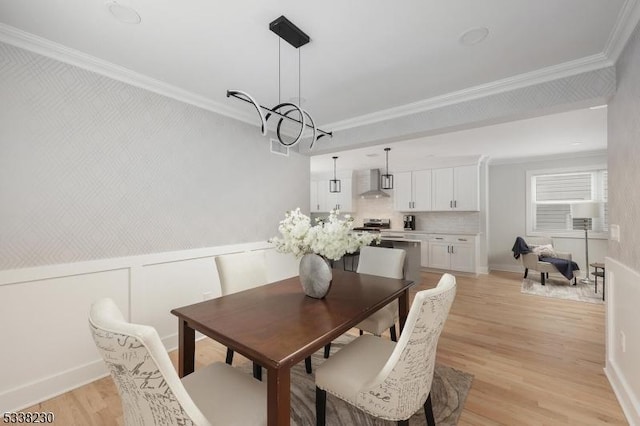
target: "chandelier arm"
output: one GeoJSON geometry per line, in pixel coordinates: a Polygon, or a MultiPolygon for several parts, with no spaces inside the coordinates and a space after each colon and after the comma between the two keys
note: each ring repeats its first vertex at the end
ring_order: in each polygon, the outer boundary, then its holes
{"type": "Polygon", "coordinates": [[[252,104],[255,108],[260,116],[261,122],[261,131],[263,136],[267,135],[266,119],[261,109],[265,107],[263,107],[257,103],[257,102],[252,96],[245,92],[237,90],[227,90],[227,97],[232,96],[236,98],[252,104]]]}
{"type": "MultiPolygon", "coordinates": [[[[266,116],[264,116],[260,110],[259,113],[261,117],[265,117],[265,121],[273,114],[280,116],[292,121],[302,124],[302,122],[295,118],[287,116],[285,118],[284,114],[269,108],[258,104],[251,101],[239,95],[249,96],[245,92],[234,90],[227,90],[227,97],[233,97],[242,101],[256,105],[263,110],[268,112],[266,116]]],[[[322,134],[316,139],[319,139],[323,136],[333,136],[333,132],[328,132],[321,129],[317,127],[317,132],[322,134]]],[[[309,124],[304,124],[308,127],[313,127],[309,124]]]]}
{"type": "Polygon", "coordinates": [[[281,115],[282,118],[278,121],[277,130],[276,134],[281,144],[288,147],[296,145],[301,139],[303,135],[306,124],[304,114],[302,109],[296,105],[292,103],[284,102],[286,103],[281,103],[273,108],[274,112],[276,112],[280,109],[286,107],[291,107],[281,115]],[[295,120],[301,123],[300,130],[297,137],[293,142],[289,143],[285,143],[282,139],[280,131],[282,123],[284,120],[284,118],[293,119],[287,115],[293,111],[297,111],[302,119],[302,122],[295,120]]]}
{"type": "Polygon", "coordinates": [[[310,147],[310,151],[312,149],[314,144],[317,139],[317,128],[313,119],[309,113],[305,110],[302,110],[311,123],[311,124],[313,131],[310,147]]]}

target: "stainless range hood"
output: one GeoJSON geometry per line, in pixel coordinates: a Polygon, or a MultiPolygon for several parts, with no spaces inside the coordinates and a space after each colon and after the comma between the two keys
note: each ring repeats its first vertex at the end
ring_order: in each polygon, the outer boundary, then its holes
{"type": "Polygon", "coordinates": [[[369,190],[366,191],[360,194],[360,197],[368,199],[383,198],[390,197],[390,195],[380,189],[380,173],[379,169],[371,169],[370,171],[369,190]]]}

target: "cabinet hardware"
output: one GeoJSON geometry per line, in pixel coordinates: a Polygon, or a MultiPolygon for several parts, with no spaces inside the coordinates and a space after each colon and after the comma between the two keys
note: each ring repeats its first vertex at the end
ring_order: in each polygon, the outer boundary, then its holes
{"type": "Polygon", "coordinates": [[[445,238],[439,237],[434,238],[437,240],[442,240],[445,238]]]}
{"type": "Polygon", "coordinates": [[[451,254],[454,254],[454,247],[452,244],[451,249],[451,254]]]}
{"type": "Polygon", "coordinates": [[[457,208],[457,200],[455,200],[453,201],[454,205],[454,206],[452,207],[457,208]]]}
{"type": "Polygon", "coordinates": [[[450,200],[450,208],[453,208],[453,201],[450,200]]]}
{"type": "Polygon", "coordinates": [[[467,241],[467,239],[462,238],[458,238],[458,241],[467,241]]]}

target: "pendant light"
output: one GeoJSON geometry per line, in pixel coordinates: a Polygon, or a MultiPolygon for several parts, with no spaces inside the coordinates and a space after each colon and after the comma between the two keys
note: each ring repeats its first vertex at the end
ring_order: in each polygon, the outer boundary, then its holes
{"type": "Polygon", "coordinates": [[[337,179],[336,174],[336,161],[338,157],[337,156],[333,156],[334,166],[334,178],[329,181],[329,192],[332,193],[340,193],[341,191],[341,181],[337,179]]]}
{"type": "Polygon", "coordinates": [[[389,173],[388,162],[388,158],[389,152],[391,148],[386,147],[384,150],[386,153],[386,173],[380,176],[381,180],[381,189],[386,189],[384,190],[393,189],[393,175],[389,173]]]}
{"type": "MultiPolygon", "coordinates": [[[[235,98],[253,105],[260,118],[262,135],[267,136],[267,122],[271,116],[278,116],[279,118],[276,130],[277,139],[282,146],[294,146],[305,136],[304,132],[308,127],[312,130],[310,149],[311,150],[315,142],[325,136],[333,137],[332,133],[317,128],[313,119],[309,113],[300,107],[300,50],[298,50],[298,104],[287,102],[280,102],[272,108],[262,106],[250,95],[246,92],[238,90],[227,90],[226,96],[235,98]],[[281,130],[284,120],[295,123],[300,126],[295,139],[288,141],[283,140],[281,130]]],[[[310,41],[309,36],[302,31],[284,16],[281,16],[269,24],[269,29],[295,48],[298,49],[310,41]]],[[[280,54],[278,54],[278,73],[280,77],[280,54]]],[[[278,86],[280,95],[280,80],[278,86]]]]}

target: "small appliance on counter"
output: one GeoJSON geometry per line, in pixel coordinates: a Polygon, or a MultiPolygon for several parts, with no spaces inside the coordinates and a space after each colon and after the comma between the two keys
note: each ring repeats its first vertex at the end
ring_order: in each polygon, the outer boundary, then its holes
{"type": "Polygon", "coordinates": [[[416,224],[415,215],[404,215],[403,220],[404,218],[404,230],[415,230],[416,228],[415,229],[416,224]]]}

